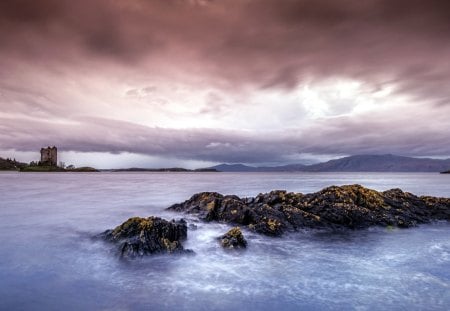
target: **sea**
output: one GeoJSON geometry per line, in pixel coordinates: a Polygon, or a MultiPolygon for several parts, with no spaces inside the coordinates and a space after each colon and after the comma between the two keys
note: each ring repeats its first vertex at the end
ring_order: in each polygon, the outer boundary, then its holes
{"type": "Polygon", "coordinates": [[[216,239],[230,228],[228,224],[198,222],[194,217],[164,210],[170,205],[187,199],[197,192],[212,191],[246,197],[276,189],[307,193],[314,192],[331,185],[358,184],[381,191],[393,188],[400,188],[418,195],[450,197],[450,175],[423,173],[187,173],[121,172],[117,173],[31,173],[1,172],[0,177],[0,310],[450,310],[450,223],[441,222],[405,229],[387,228],[334,232],[304,230],[277,238],[266,237],[243,230],[249,245],[245,251],[225,251],[216,239]],[[122,260],[116,256],[111,245],[93,237],[135,216],[147,217],[152,215],[170,219],[185,218],[198,229],[189,231],[184,247],[195,251],[193,255],[161,255],[132,260],[122,260]]]}

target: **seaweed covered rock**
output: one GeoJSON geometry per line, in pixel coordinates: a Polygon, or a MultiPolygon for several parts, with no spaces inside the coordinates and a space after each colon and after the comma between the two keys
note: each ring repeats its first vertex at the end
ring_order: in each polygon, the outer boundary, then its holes
{"type": "Polygon", "coordinates": [[[288,231],[293,231],[304,228],[321,228],[337,229],[341,228],[358,229],[365,228],[376,225],[383,226],[409,227],[436,220],[450,220],[450,199],[425,196],[419,197],[407,192],[397,189],[380,192],[357,185],[346,185],[344,186],[332,186],[315,193],[307,194],[295,193],[278,190],[263,194],[260,194],[253,198],[240,198],[236,196],[226,196],[213,192],[206,192],[197,194],[185,202],[173,205],[168,209],[199,215],[204,221],[218,221],[246,226],[253,231],[266,235],[279,236],[288,231]]]}
{"type": "Polygon", "coordinates": [[[227,233],[220,237],[220,242],[223,248],[232,249],[246,248],[247,244],[247,242],[240,228],[239,227],[235,227],[231,229],[230,229],[227,233]]]}
{"type": "Polygon", "coordinates": [[[180,204],[175,204],[168,208],[177,211],[181,211],[193,214],[197,214],[202,220],[216,220],[215,211],[216,207],[220,205],[222,200],[224,196],[218,193],[214,192],[203,192],[194,195],[188,200],[180,204]]]}
{"type": "Polygon", "coordinates": [[[186,252],[183,247],[181,242],[187,238],[187,223],[182,219],[178,221],[173,220],[169,221],[156,217],[151,217],[145,218],[135,217],[129,219],[125,222],[114,229],[105,231],[101,236],[106,240],[117,244],[119,253],[121,257],[132,258],[151,254],[162,253],[175,253],[186,252]]]}
{"type": "Polygon", "coordinates": [[[224,196],[215,192],[204,192],[193,195],[190,199],[182,203],[173,205],[168,208],[170,210],[186,212],[186,213],[198,215],[201,220],[208,221],[223,221],[246,225],[252,222],[252,210],[238,197],[234,195],[230,195],[224,196]]]}
{"type": "Polygon", "coordinates": [[[359,185],[341,186],[342,187],[332,186],[324,189],[316,193],[305,195],[303,199],[297,207],[312,214],[320,217],[321,224],[325,224],[332,227],[345,227],[353,229],[363,228],[379,224],[393,225],[393,221],[389,221],[385,224],[382,218],[386,216],[386,212],[389,208],[384,199],[383,195],[377,191],[365,188],[359,185]]]}

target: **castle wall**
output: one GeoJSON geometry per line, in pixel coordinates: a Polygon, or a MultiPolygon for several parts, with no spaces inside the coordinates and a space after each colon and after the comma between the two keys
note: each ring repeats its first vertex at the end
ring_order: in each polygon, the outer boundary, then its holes
{"type": "Polygon", "coordinates": [[[55,147],[50,147],[46,148],[41,148],[41,159],[40,163],[44,165],[57,166],[57,148],[55,147]]]}

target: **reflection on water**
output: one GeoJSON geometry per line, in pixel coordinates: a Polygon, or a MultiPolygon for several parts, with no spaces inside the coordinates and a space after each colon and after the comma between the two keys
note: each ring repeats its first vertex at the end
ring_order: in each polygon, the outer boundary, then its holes
{"type": "Polygon", "coordinates": [[[281,238],[268,238],[243,231],[249,242],[249,248],[242,252],[223,251],[215,238],[229,229],[228,225],[197,223],[198,229],[190,232],[185,246],[196,251],[192,256],[156,256],[130,262],[122,261],[112,256],[110,245],[91,239],[92,235],[114,226],[132,216],[158,215],[167,218],[181,217],[163,209],[170,204],[181,201],[198,191],[216,191],[248,196],[275,189],[305,192],[315,191],[332,184],[358,183],[379,190],[397,187],[416,193],[450,197],[449,177],[436,174],[288,174],[237,174],[198,173],[194,174],[122,174],[29,174],[1,173],[0,179],[0,306],[2,310],[22,309],[69,310],[91,309],[130,310],[140,309],[215,310],[243,309],[247,310],[352,309],[388,309],[445,310],[450,303],[450,226],[446,223],[428,225],[406,230],[371,229],[362,231],[328,232],[301,232],[281,238]]]}

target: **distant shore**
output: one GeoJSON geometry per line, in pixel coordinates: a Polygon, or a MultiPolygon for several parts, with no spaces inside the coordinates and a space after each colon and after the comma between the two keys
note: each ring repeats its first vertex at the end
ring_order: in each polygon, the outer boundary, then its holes
{"type": "Polygon", "coordinates": [[[44,172],[98,172],[219,172],[218,170],[212,169],[197,169],[173,168],[159,168],[155,169],[147,168],[137,168],[115,169],[98,169],[91,167],[84,167],[74,168],[68,169],[56,166],[22,166],[24,167],[1,168],[0,167],[0,171],[9,172],[14,172],[12,171],[21,172],[31,172],[35,173],[44,172]]]}
{"type": "Polygon", "coordinates": [[[23,167],[18,170],[20,172],[100,172],[100,171],[92,167],[83,167],[68,169],[56,166],[25,166],[27,167],[23,167]]]}
{"type": "Polygon", "coordinates": [[[123,169],[103,169],[99,171],[108,172],[219,172],[218,170],[209,168],[192,169],[180,168],[127,168],[123,169]]]}
{"type": "Polygon", "coordinates": [[[381,172],[401,173],[412,172],[418,173],[423,172],[450,174],[450,159],[416,158],[386,154],[384,155],[354,155],[315,164],[289,164],[277,166],[251,166],[247,164],[237,163],[224,163],[213,166],[194,169],[188,169],[180,167],[147,168],[137,167],[102,169],[98,169],[90,167],[83,167],[77,168],[72,165],[65,166],[62,161],[58,167],[56,164],[56,160],[52,162],[42,160],[38,162],[23,163],[10,158],[4,159],[0,157],[0,170],[18,170],[26,172],[93,172],[97,171],[108,172],[381,172]]]}

